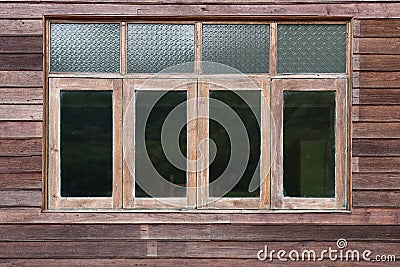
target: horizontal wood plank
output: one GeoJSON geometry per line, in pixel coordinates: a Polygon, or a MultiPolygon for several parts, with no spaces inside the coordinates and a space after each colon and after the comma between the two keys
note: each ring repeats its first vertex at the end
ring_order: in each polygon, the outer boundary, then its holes
{"type": "Polygon", "coordinates": [[[0,138],[29,138],[42,137],[42,122],[29,122],[24,121],[8,122],[1,122],[0,120],[0,138]]]}
{"type": "Polygon", "coordinates": [[[352,195],[353,201],[353,207],[373,207],[398,208],[400,205],[400,191],[368,191],[362,190],[364,191],[353,191],[352,195]]]}
{"type": "Polygon", "coordinates": [[[396,89],[388,89],[382,88],[384,89],[353,89],[352,95],[353,97],[353,104],[373,104],[378,105],[395,104],[399,105],[400,103],[400,90],[396,89]]]}
{"type": "Polygon", "coordinates": [[[109,212],[105,211],[93,212],[76,212],[72,211],[54,212],[44,212],[39,208],[3,208],[0,214],[0,223],[5,224],[37,224],[41,223],[50,224],[109,224],[113,223],[120,224],[202,224],[210,223],[225,224],[248,224],[269,225],[296,224],[341,225],[398,225],[400,222],[400,210],[396,208],[392,209],[370,208],[354,208],[351,213],[319,212],[293,212],[242,213],[219,213],[203,211],[201,212],[147,212],[143,211],[131,212],[109,212]]]}
{"type": "Polygon", "coordinates": [[[354,55],[353,58],[353,70],[356,71],[362,70],[363,71],[380,71],[378,72],[387,71],[400,71],[400,55],[354,55]]]}
{"type": "Polygon", "coordinates": [[[16,173],[0,174],[0,186],[1,190],[10,190],[31,189],[38,189],[38,190],[42,188],[42,173],[40,172],[37,172],[33,173],[16,173]]]}
{"type": "Polygon", "coordinates": [[[353,128],[352,135],[353,133],[353,138],[400,138],[400,123],[366,123],[356,122],[354,123],[353,124],[353,128]]]}
{"type": "Polygon", "coordinates": [[[355,162],[358,166],[357,165],[353,171],[354,172],[363,172],[361,173],[369,172],[373,172],[377,173],[381,172],[386,173],[393,173],[400,172],[400,157],[353,157],[353,165],[355,162]]]}
{"type": "MultiPolygon", "coordinates": [[[[34,266],[59,267],[84,266],[87,267],[110,266],[142,266],[151,267],[155,266],[162,267],[185,266],[200,267],[208,267],[212,266],[216,267],[239,266],[265,267],[266,265],[271,266],[282,266],[282,262],[278,260],[270,261],[267,263],[264,261],[259,261],[256,257],[249,259],[224,259],[212,258],[204,259],[192,258],[188,259],[178,258],[166,258],[124,259],[0,259],[0,264],[15,266],[26,267],[34,266]]],[[[321,261],[297,261],[295,262],[289,261],[284,262],[284,266],[309,267],[321,266],[321,261]]],[[[382,263],[374,262],[351,262],[351,267],[378,267],[382,266],[382,263]]],[[[345,267],[349,266],[349,262],[345,261],[337,261],[331,266],[340,267],[345,267]]]]}
{"type": "Polygon", "coordinates": [[[352,152],[353,156],[400,156],[400,139],[352,139],[352,152]]]}
{"type": "Polygon", "coordinates": [[[0,71],[0,87],[42,87],[43,85],[43,72],[41,71],[0,71]]]}
{"type": "MultiPolygon", "coordinates": [[[[354,48],[353,52],[357,54],[359,53],[364,54],[379,54],[400,55],[400,38],[385,38],[379,37],[377,38],[354,38],[353,43],[354,41],[354,48]]],[[[384,32],[380,35],[385,34],[384,32]]]]}
{"type": "Polygon", "coordinates": [[[352,176],[352,188],[355,190],[400,190],[400,173],[354,173],[352,176]]]}
{"type": "Polygon", "coordinates": [[[0,121],[41,121],[43,117],[43,106],[41,105],[0,105],[0,121]]]}
{"type": "Polygon", "coordinates": [[[400,19],[379,19],[375,20],[358,20],[355,24],[354,35],[358,37],[380,37],[378,38],[387,37],[400,37],[400,19]]]}
{"type": "Polygon", "coordinates": [[[40,156],[23,156],[21,157],[0,157],[0,173],[17,173],[34,172],[38,172],[42,171],[42,157],[40,156]]]}
{"type": "Polygon", "coordinates": [[[36,88],[0,88],[0,104],[42,104],[43,102],[43,88],[38,87],[36,88]]]}
{"type": "Polygon", "coordinates": [[[21,70],[38,71],[43,70],[43,66],[42,61],[43,61],[42,54],[0,54],[0,71],[10,71],[21,70]]]}
{"type": "Polygon", "coordinates": [[[42,201],[42,195],[40,190],[17,190],[13,191],[9,190],[10,191],[0,191],[0,207],[41,207],[42,201]]]}
{"type": "Polygon", "coordinates": [[[400,122],[400,105],[392,106],[352,106],[352,117],[353,121],[368,122],[368,121],[383,122],[400,122]]]}
{"type": "MultiPolygon", "coordinates": [[[[1,29],[0,31],[0,53],[34,53],[41,54],[43,51],[43,36],[1,36],[1,29]]],[[[31,34],[30,32],[26,32],[26,34],[31,34]]]]}
{"type": "Polygon", "coordinates": [[[29,139],[0,139],[0,156],[38,156],[42,155],[42,139],[40,138],[31,138],[29,139]]]}
{"type": "Polygon", "coordinates": [[[262,5],[258,4],[252,5],[239,5],[235,4],[229,5],[195,5],[191,4],[187,5],[169,4],[156,9],[154,5],[146,4],[142,5],[138,4],[113,4],[111,9],[109,3],[89,4],[74,4],[60,3],[56,6],[50,3],[25,3],[4,3],[0,12],[0,16],[7,19],[13,18],[18,19],[38,19],[45,15],[72,14],[99,15],[138,15],[147,16],[151,15],[170,16],[176,16],[178,10],[180,15],[194,16],[227,15],[227,16],[244,15],[283,16],[289,15],[316,16],[341,16],[361,18],[367,18],[371,17],[378,18],[398,17],[399,3],[376,3],[342,4],[308,4],[288,5],[280,4],[262,5]],[[8,11],[13,9],[13,13],[8,11]]]}
{"type": "Polygon", "coordinates": [[[0,19],[0,36],[17,35],[42,35],[43,31],[42,20],[43,19],[39,18],[35,20],[24,20],[4,19],[0,19]]]}
{"type": "Polygon", "coordinates": [[[353,72],[353,87],[358,88],[400,88],[400,72],[353,72]]]}

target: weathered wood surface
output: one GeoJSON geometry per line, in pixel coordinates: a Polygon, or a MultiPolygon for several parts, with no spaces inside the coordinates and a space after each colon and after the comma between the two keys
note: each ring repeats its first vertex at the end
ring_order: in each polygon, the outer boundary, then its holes
{"type": "Polygon", "coordinates": [[[400,123],[390,123],[392,122],[384,123],[385,122],[377,123],[372,123],[357,122],[353,123],[353,130],[352,132],[353,138],[372,138],[376,139],[385,138],[400,138],[400,123]]]}
{"type": "MultiPolygon", "coordinates": [[[[42,20],[38,18],[39,19],[33,20],[26,20],[4,19],[0,19],[0,36],[13,36],[17,35],[24,36],[26,39],[26,36],[40,36],[44,33],[43,32],[42,20]]],[[[19,49],[19,45],[18,47],[13,49],[19,49]]]]}
{"type": "Polygon", "coordinates": [[[400,3],[369,3],[347,4],[343,3],[337,4],[322,4],[318,3],[291,5],[278,4],[268,5],[236,5],[238,4],[226,5],[217,4],[211,5],[181,5],[177,4],[163,5],[147,5],[119,3],[115,4],[111,3],[100,3],[95,5],[88,3],[77,4],[69,3],[61,3],[57,4],[40,2],[41,3],[16,3],[4,2],[0,11],[0,17],[7,19],[15,18],[20,19],[38,19],[45,15],[73,14],[77,15],[81,14],[90,15],[120,15],[133,16],[137,15],[142,16],[174,16],[181,14],[188,16],[199,16],[222,15],[230,16],[245,15],[270,16],[286,16],[290,15],[351,17],[360,18],[383,18],[398,17],[398,12],[400,9],[400,3]]]}
{"type": "MultiPolygon", "coordinates": [[[[370,122],[368,121],[381,122],[400,122],[400,105],[392,106],[377,106],[367,105],[369,106],[363,105],[365,106],[352,106],[352,118],[354,122],[357,121],[370,122]]],[[[399,92],[400,94],[400,89],[399,92]]]]}
{"type": "Polygon", "coordinates": [[[23,121],[5,122],[1,122],[0,120],[0,138],[29,138],[42,137],[42,122],[29,122],[23,121]]]}
{"type": "MultiPolygon", "coordinates": [[[[17,54],[33,53],[42,54],[42,49],[43,37],[41,36],[1,36],[3,30],[0,30],[0,53],[19,53],[17,54]]],[[[28,28],[26,34],[29,34],[28,28]]]]}
{"type": "Polygon", "coordinates": [[[387,37],[400,37],[400,19],[391,19],[390,20],[384,19],[358,20],[355,21],[354,32],[354,37],[374,37],[378,38],[387,37]]]}
{"type": "Polygon", "coordinates": [[[9,190],[32,189],[36,189],[38,190],[42,188],[42,173],[40,172],[36,172],[32,173],[10,173],[6,174],[4,173],[0,174],[0,186],[1,190],[9,190]]]}
{"type": "Polygon", "coordinates": [[[396,37],[386,38],[376,37],[378,38],[353,38],[353,46],[354,48],[353,53],[371,54],[375,54],[380,55],[380,54],[391,55],[400,55],[400,38],[396,37]]]}
{"type": "Polygon", "coordinates": [[[400,172],[400,157],[354,157],[352,158],[353,164],[353,172],[378,172],[376,173],[383,172],[400,172]]]}
{"type": "Polygon", "coordinates": [[[43,87],[43,75],[42,71],[0,71],[0,87],[43,87]]]}
{"type": "Polygon", "coordinates": [[[353,95],[353,104],[363,104],[368,105],[366,104],[385,105],[400,105],[400,90],[396,89],[389,89],[383,88],[381,89],[353,89],[352,93],[353,95]]]}
{"type": "Polygon", "coordinates": [[[42,104],[43,102],[43,88],[39,87],[35,88],[0,88],[0,104],[42,104]]]}
{"type": "Polygon", "coordinates": [[[43,70],[42,63],[42,54],[0,54],[0,71],[4,71],[25,70],[29,70],[34,71],[43,70]]]}
{"type": "Polygon", "coordinates": [[[40,138],[30,138],[28,139],[0,139],[0,155],[1,157],[8,156],[41,156],[42,154],[42,139],[40,138]]]}
{"type": "Polygon", "coordinates": [[[353,173],[352,180],[352,184],[353,190],[363,189],[366,190],[400,190],[400,173],[353,173]]]}
{"type": "Polygon", "coordinates": [[[20,157],[0,157],[0,173],[15,173],[36,172],[40,172],[42,169],[42,157],[40,156],[22,156],[20,157]]]}
{"type": "Polygon", "coordinates": [[[41,105],[0,105],[0,121],[42,121],[43,115],[43,106],[41,105]]]}
{"type": "Polygon", "coordinates": [[[393,71],[395,72],[354,72],[353,79],[353,86],[356,88],[400,88],[400,72],[393,71]]]}
{"type": "Polygon", "coordinates": [[[42,195],[40,190],[18,190],[10,191],[12,190],[8,191],[0,191],[0,207],[41,207],[42,195]]]}
{"type": "Polygon", "coordinates": [[[354,191],[352,196],[353,200],[353,207],[377,207],[394,208],[398,208],[400,205],[400,191],[354,191]]]}
{"type": "Polygon", "coordinates": [[[353,156],[400,156],[400,139],[377,139],[379,140],[373,139],[352,139],[352,152],[353,156]]]}
{"type": "MultiPolygon", "coordinates": [[[[362,70],[363,71],[400,71],[400,55],[369,55],[363,54],[361,55],[355,55],[353,58],[353,70],[356,71],[362,70]]],[[[400,46],[398,46],[398,50],[400,50],[400,46]]]]}

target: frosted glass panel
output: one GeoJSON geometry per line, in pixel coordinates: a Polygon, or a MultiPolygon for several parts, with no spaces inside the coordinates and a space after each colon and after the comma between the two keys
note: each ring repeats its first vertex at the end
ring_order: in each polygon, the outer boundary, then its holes
{"type": "Polygon", "coordinates": [[[120,39],[119,24],[51,24],[50,43],[50,70],[53,72],[97,72],[114,73],[119,72],[120,66],[120,39]]]}
{"type": "Polygon", "coordinates": [[[182,66],[172,68],[171,72],[194,72],[193,64],[194,60],[194,25],[151,24],[128,24],[128,73],[156,73],[173,66],[184,63],[191,62],[182,66]]]}
{"type": "Polygon", "coordinates": [[[322,25],[278,25],[278,73],[346,73],[346,25],[332,25],[324,24],[322,25]]]}
{"type": "MultiPolygon", "coordinates": [[[[268,73],[269,69],[269,25],[204,25],[203,28],[202,55],[202,60],[207,61],[216,62],[227,65],[244,73],[268,73]]],[[[203,72],[207,73],[218,72],[218,69],[210,68],[203,69],[203,72]]]]}

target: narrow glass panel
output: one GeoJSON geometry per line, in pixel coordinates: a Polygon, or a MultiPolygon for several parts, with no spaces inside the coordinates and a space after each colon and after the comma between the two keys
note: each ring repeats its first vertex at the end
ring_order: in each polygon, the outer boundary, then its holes
{"type": "Polygon", "coordinates": [[[120,37],[119,24],[51,24],[50,35],[50,71],[55,72],[91,72],[118,73],[120,69],[120,37]]]}
{"type": "Polygon", "coordinates": [[[112,138],[113,134],[112,119],[112,92],[108,91],[61,91],[61,131],[60,135],[61,147],[61,197],[112,197],[113,176],[112,172],[113,166],[113,143],[112,138]]]}
{"type": "Polygon", "coordinates": [[[346,73],[346,24],[339,25],[329,24],[320,24],[316,25],[278,25],[278,73],[346,73]]]}
{"type": "Polygon", "coordinates": [[[210,153],[209,182],[210,180],[209,195],[213,197],[258,197],[260,193],[259,187],[260,181],[259,161],[260,157],[260,130],[259,123],[261,115],[261,97],[259,91],[210,91],[209,116],[209,132],[210,138],[216,147],[216,152],[210,140],[210,153]]]}
{"type": "Polygon", "coordinates": [[[194,72],[194,25],[155,24],[128,24],[128,73],[156,73],[171,67],[173,67],[165,72],[194,72]],[[176,65],[189,62],[190,63],[177,66],[176,65]]]}
{"type": "Polygon", "coordinates": [[[187,91],[136,91],[135,96],[135,111],[136,115],[135,126],[135,177],[136,179],[135,192],[136,197],[185,197],[187,180],[186,178],[187,132],[186,128],[187,114],[187,109],[186,105],[187,95],[187,91]]]}
{"type": "MultiPolygon", "coordinates": [[[[269,73],[269,25],[203,25],[202,58],[203,61],[217,62],[231,67],[243,73],[269,73]]],[[[203,73],[215,73],[226,72],[227,69],[210,66],[207,63],[203,69],[203,73]]]]}
{"type": "Polygon", "coordinates": [[[335,92],[314,92],[284,91],[283,135],[284,181],[284,195],[292,197],[335,197],[335,92]]]}

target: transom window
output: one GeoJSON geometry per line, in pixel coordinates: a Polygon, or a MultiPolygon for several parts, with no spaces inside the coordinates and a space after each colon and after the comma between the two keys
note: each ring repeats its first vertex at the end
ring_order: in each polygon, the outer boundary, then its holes
{"type": "Polygon", "coordinates": [[[184,20],[164,21],[73,21],[48,19],[46,23],[46,135],[46,182],[48,209],[167,210],[276,210],[284,209],[301,210],[344,210],[348,208],[348,175],[349,75],[350,49],[348,37],[350,23],[346,21],[315,22],[309,21],[264,21],[260,19],[233,21],[188,21],[184,20]]]}

